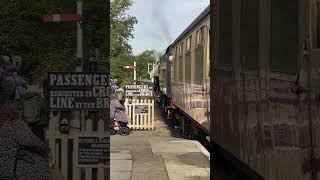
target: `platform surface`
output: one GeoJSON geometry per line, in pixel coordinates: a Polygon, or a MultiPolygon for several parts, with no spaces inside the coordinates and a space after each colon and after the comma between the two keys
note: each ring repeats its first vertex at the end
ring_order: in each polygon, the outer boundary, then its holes
{"type": "Polygon", "coordinates": [[[194,141],[170,137],[150,137],[122,136],[115,135],[111,137],[111,180],[175,180],[210,180],[210,155],[200,143],[194,141]]]}

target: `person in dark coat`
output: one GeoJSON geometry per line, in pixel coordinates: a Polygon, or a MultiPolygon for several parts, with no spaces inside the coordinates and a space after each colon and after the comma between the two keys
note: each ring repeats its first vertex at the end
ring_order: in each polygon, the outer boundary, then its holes
{"type": "Polygon", "coordinates": [[[13,64],[12,60],[9,56],[7,59],[6,57],[4,63],[5,75],[7,78],[12,77],[13,77],[14,72],[17,72],[17,69],[15,64],[13,64]]]}
{"type": "Polygon", "coordinates": [[[111,120],[114,119],[120,123],[122,127],[127,127],[128,120],[127,119],[125,112],[126,109],[125,106],[120,103],[117,97],[117,95],[113,94],[111,98],[110,107],[110,116],[111,120]]]}
{"type": "Polygon", "coordinates": [[[17,64],[15,64],[17,73],[20,75],[22,74],[22,60],[21,56],[17,56],[15,57],[16,61],[15,63],[17,64]]]}
{"type": "Polygon", "coordinates": [[[0,55],[0,67],[3,68],[5,64],[5,59],[4,61],[5,57],[2,55],[0,55]]]}
{"type": "Polygon", "coordinates": [[[0,105],[1,105],[9,101],[13,101],[14,100],[15,90],[15,82],[13,78],[7,78],[5,74],[5,70],[4,69],[0,67],[0,105]]]}
{"type": "Polygon", "coordinates": [[[15,84],[15,90],[14,99],[18,107],[19,111],[22,111],[23,109],[23,103],[26,91],[28,87],[27,83],[24,79],[20,73],[15,72],[14,74],[15,84]]]}
{"type": "Polygon", "coordinates": [[[34,134],[42,140],[44,141],[45,139],[45,128],[48,127],[49,121],[49,116],[47,106],[45,99],[46,98],[42,98],[38,92],[36,92],[29,90],[31,91],[26,92],[24,100],[24,104],[25,103],[33,98],[35,98],[39,101],[36,101],[39,103],[38,106],[40,112],[38,112],[39,114],[39,121],[30,123],[28,121],[28,124],[34,134]]]}
{"type": "Polygon", "coordinates": [[[11,103],[7,103],[0,106],[0,172],[0,179],[10,179],[14,178],[18,180],[49,180],[49,166],[48,157],[49,149],[45,142],[41,140],[35,135],[32,132],[26,123],[21,120],[21,117],[15,104],[11,103]]]}

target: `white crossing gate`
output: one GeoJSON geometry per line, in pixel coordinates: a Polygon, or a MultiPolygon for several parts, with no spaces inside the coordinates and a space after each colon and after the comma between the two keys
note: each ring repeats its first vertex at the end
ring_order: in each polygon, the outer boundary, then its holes
{"type": "Polygon", "coordinates": [[[70,126],[73,127],[68,134],[62,134],[59,129],[60,119],[60,114],[56,116],[51,115],[49,126],[46,136],[49,143],[50,151],[51,149],[50,155],[51,163],[54,163],[60,170],[66,180],[105,180],[109,179],[109,169],[100,167],[96,168],[78,167],[76,157],[78,150],[76,145],[76,141],[78,136],[84,134],[94,135],[109,136],[107,133],[107,127],[106,120],[101,119],[97,115],[95,119],[86,118],[86,114],[78,112],[70,112],[71,116],[70,119],[70,126]]]}
{"type": "Polygon", "coordinates": [[[154,122],[154,99],[143,99],[137,98],[129,99],[131,98],[126,98],[125,104],[127,117],[128,117],[128,126],[132,129],[137,129],[154,130],[155,127],[154,122]]]}

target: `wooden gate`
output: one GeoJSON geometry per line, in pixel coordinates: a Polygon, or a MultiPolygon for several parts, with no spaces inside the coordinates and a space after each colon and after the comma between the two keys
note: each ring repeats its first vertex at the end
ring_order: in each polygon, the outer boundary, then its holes
{"type": "Polygon", "coordinates": [[[132,129],[149,129],[154,130],[155,126],[154,125],[154,99],[140,99],[136,98],[130,99],[131,98],[126,98],[125,104],[127,117],[128,117],[128,126],[132,129]]]}
{"type": "Polygon", "coordinates": [[[84,114],[78,112],[74,112],[68,117],[70,124],[71,128],[69,134],[62,134],[59,129],[61,113],[55,117],[51,112],[51,117],[48,129],[46,133],[47,140],[49,144],[50,150],[50,163],[54,163],[60,170],[66,180],[107,180],[109,176],[109,170],[104,168],[78,168],[76,158],[76,144],[77,136],[83,134],[106,135],[107,125],[105,120],[101,119],[97,116],[93,118],[88,118],[88,113],[84,114]]]}

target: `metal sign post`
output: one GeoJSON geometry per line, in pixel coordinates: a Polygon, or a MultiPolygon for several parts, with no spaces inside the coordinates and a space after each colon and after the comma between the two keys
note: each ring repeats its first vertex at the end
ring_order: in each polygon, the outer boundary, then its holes
{"type": "Polygon", "coordinates": [[[134,84],[136,84],[136,76],[137,78],[136,74],[136,70],[137,66],[136,65],[136,61],[134,61],[134,66],[125,66],[122,68],[129,69],[134,69],[134,84]]]}
{"type": "Polygon", "coordinates": [[[81,19],[81,15],[77,14],[51,14],[43,16],[43,20],[45,23],[50,22],[65,22],[80,21],[81,19]]]}
{"type": "MultiPolygon", "coordinates": [[[[134,70],[134,84],[136,84],[136,69],[135,67],[134,70]]],[[[134,61],[134,66],[136,67],[136,61],[134,61]]]]}
{"type": "Polygon", "coordinates": [[[81,23],[82,11],[82,1],[80,0],[78,1],[77,2],[77,14],[51,14],[45,15],[43,16],[43,20],[45,23],[52,22],[68,22],[77,21],[77,53],[76,58],[81,61],[81,67],[77,67],[76,70],[78,72],[82,72],[83,70],[83,43],[81,23]]]}
{"type": "MultiPolygon", "coordinates": [[[[81,72],[83,71],[84,62],[83,61],[83,45],[82,30],[81,23],[83,22],[79,21],[78,20],[77,27],[77,55],[76,59],[81,61],[81,68],[76,69],[81,72]]],[[[81,17],[82,15],[82,1],[80,0],[78,1],[77,2],[77,15],[78,13],[81,17]]]]}

